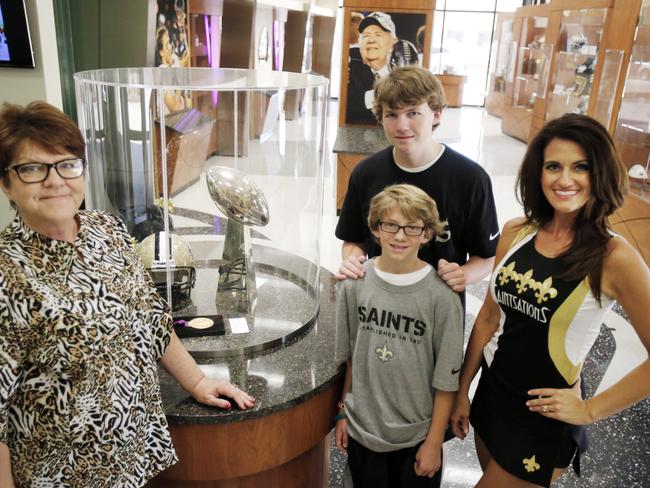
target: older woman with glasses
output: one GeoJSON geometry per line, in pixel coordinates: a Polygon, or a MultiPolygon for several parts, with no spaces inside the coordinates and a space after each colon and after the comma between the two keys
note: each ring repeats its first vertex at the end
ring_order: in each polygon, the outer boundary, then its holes
{"type": "Polygon", "coordinates": [[[173,332],[167,303],[158,295],[136,254],[124,225],[118,218],[98,211],[79,211],[85,188],[84,140],[75,124],[59,110],[41,101],[23,107],[6,104],[0,112],[0,185],[18,216],[0,234],[0,487],[61,486],[138,487],[176,461],[161,402],[155,361],[159,361],[198,402],[225,408],[232,406],[222,395],[230,397],[243,409],[253,407],[254,399],[230,383],[205,377],[173,332]]]}

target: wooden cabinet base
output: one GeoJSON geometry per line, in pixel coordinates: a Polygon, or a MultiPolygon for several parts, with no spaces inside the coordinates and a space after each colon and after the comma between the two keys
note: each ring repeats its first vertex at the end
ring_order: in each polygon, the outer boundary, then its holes
{"type": "Polygon", "coordinates": [[[276,486],[325,488],[327,484],[329,446],[326,436],[333,427],[333,419],[341,388],[341,376],[327,388],[303,402],[288,409],[265,416],[239,422],[198,425],[170,425],[170,431],[180,461],[159,475],[146,486],[149,488],[236,488],[247,488],[276,486]]]}
{"type": "Polygon", "coordinates": [[[347,153],[337,153],[337,170],[336,177],[337,181],[336,194],[336,208],[338,213],[342,208],[343,204],[348,187],[349,179],[353,169],[360,161],[369,156],[365,154],[347,153]]]}
{"type": "MultiPolygon", "coordinates": [[[[272,487],[295,488],[314,487],[323,488],[327,486],[328,467],[329,451],[329,436],[319,443],[319,444],[303,454],[284,464],[262,472],[251,475],[233,479],[209,481],[187,481],[167,479],[158,477],[147,484],[147,488],[262,488],[272,487]]],[[[220,456],[216,452],[215,457],[220,456]]]]}
{"type": "Polygon", "coordinates": [[[525,143],[528,143],[531,130],[531,126],[533,117],[532,111],[522,107],[507,106],[509,107],[504,107],[502,114],[502,132],[508,135],[518,139],[525,143]]]}

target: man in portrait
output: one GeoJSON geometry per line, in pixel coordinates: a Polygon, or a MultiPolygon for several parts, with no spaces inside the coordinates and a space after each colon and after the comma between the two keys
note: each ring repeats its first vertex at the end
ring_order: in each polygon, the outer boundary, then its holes
{"type": "Polygon", "coordinates": [[[350,30],[354,30],[358,21],[358,47],[350,43],[349,72],[346,118],[346,123],[359,124],[376,124],[376,120],[371,110],[373,103],[373,85],[375,80],[387,75],[394,66],[401,66],[407,64],[416,64],[419,60],[415,46],[407,40],[398,40],[395,23],[390,15],[384,12],[374,11],[359,20],[361,14],[357,12],[352,12],[350,30]]]}
{"type": "Polygon", "coordinates": [[[359,21],[358,25],[359,35],[359,50],[360,58],[351,56],[349,63],[349,75],[346,119],[348,123],[373,124],[377,121],[368,106],[367,101],[372,105],[372,91],[374,80],[389,73],[389,68],[388,64],[391,48],[397,40],[394,22],[388,14],[381,12],[372,12],[359,21]]]}

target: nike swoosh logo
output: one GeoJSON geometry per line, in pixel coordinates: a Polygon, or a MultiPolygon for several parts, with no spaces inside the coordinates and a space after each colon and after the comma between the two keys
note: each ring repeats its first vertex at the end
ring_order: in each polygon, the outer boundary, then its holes
{"type": "Polygon", "coordinates": [[[495,238],[499,236],[500,232],[495,233],[497,234],[490,234],[489,239],[491,241],[495,239],[495,238]]]}
{"type": "Polygon", "coordinates": [[[461,368],[455,369],[452,368],[451,372],[453,376],[454,375],[457,374],[457,372],[458,374],[461,368]]]}

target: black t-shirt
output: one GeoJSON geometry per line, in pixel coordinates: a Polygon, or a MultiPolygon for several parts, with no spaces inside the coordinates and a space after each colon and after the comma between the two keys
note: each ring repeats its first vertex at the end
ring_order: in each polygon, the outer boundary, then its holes
{"type": "Polygon", "coordinates": [[[380,247],[373,239],[367,223],[370,200],[387,186],[400,183],[412,184],[422,189],[436,201],[441,221],[446,224],[443,233],[432,240],[419,251],[419,258],[436,267],[440,258],[463,265],[467,260],[468,254],[484,258],[494,257],[499,230],[491,182],[488,175],[481,166],[463,155],[446,146],[442,155],[433,165],[421,172],[407,172],[396,166],[391,146],[362,161],[353,170],[339,220],[336,229],[336,237],[342,240],[362,244],[369,257],[380,255],[380,247]]]}

